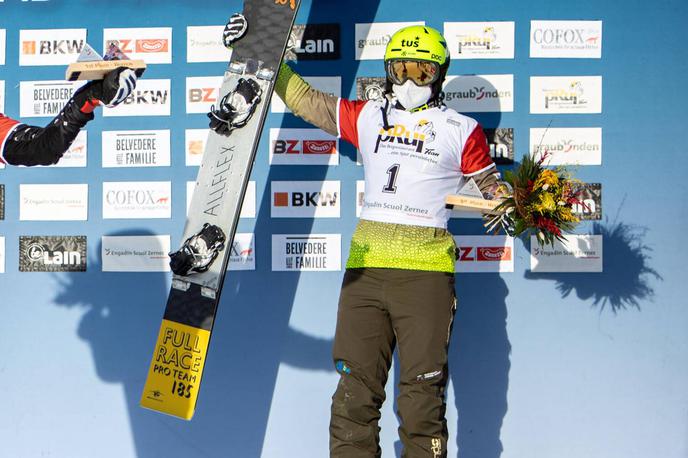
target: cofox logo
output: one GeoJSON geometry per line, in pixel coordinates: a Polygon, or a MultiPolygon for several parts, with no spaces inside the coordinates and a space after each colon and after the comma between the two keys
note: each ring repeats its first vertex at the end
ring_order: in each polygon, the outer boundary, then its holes
{"type": "Polygon", "coordinates": [[[106,203],[113,205],[130,205],[134,204],[139,205],[149,205],[164,204],[169,202],[169,197],[155,197],[153,191],[148,191],[140,190],[136,191],[132,190],[126,191],[121,190],[119,191],[108,191],[106,194],[106,203]]]}
{"type": "Polygon", "coordinates": [[[338,196],[337,192],[328,193],[318,192],[274,192],[274,207],[320,207],[337,206],[338,196]]]}
{"type": "Polygon", "coordinates": [[[243,248],[241,243],[237,241],[234,241],[231,248],[230,256],[239,257],[244,257],[249,256],[253,253],[253,249],[251,247],[243,248]]]}
{"type": "Polygon", "coordinates": [[[582,29],[536,29],[533,33],[533,39],[535,43],[542,44],[591,44],[596,45],[599,39],[599,35],[594,35],[587,37],[584,36],[586,30],[582,29]]]}

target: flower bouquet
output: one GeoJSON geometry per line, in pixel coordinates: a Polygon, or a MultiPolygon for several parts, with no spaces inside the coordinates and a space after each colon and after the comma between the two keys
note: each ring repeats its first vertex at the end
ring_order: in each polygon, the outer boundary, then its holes
{"type": "Polygon", "coordinates": [[[535,234],[540,245],[548,244],[553,245],[555,240],[563,241],[563,232],[572,232],[579,220],[571,208],[575,205],[586,205],[578,198],[581,183],[571,177],[570,173],[564,168],[547,169],[542,164],[549,155],[545,153],[537,161],[529,155],[524,156],[522,163],[515,171],[505,171],[505,184],[501,183],[498,193],[503,196],[492,214],[486,216],[485,226],[489,232],[498,232],[501,226],[509,235],[516,237],[525,234],[535,234]]]}

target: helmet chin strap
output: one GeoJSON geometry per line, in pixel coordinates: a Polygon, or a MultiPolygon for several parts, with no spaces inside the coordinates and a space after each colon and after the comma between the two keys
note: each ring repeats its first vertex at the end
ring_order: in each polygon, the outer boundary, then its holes
{"type": "Polygon", "coordinates": [[[386,93],[384,97],[385,99],[385,104],[380,108],[383,120],[383,129],[388,130],[392,129],[395,125],[390,125],[388,119],[388,115],[392,107],[402,110],[412,112],[418,112],[435,107],[444,106],[443,100],[445,95],[441,92],[432,97],[428,102],[418,107],[408,110],[399,102],[394,94],[390,93],[386,93]]]}

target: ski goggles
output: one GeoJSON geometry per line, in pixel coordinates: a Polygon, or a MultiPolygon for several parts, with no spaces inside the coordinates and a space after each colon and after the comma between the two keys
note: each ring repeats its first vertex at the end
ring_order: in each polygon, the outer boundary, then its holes
{"type": "Polygon", "coordinates": [[[436,62],[394,59],[387,62],[387,74],[392,82],[399,85],[403,84],[409,79],[413,81],[416,85],[421,86],[429,85],[438,80],[440,73],[440,67],[436,62]]]}

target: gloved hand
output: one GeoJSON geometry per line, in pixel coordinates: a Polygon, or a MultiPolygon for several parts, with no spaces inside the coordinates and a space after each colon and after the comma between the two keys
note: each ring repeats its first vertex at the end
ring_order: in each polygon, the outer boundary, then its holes
{"type": "Polygon", "coordinates": [[[504,181],[497,181],[488,188],[487,190],[483,191],[483,197],[488,200],[492,200],[505,198],[511,196],[513,193],[513,188],[508,182],[504,181]]]}
{"type": "Polygon", "coordinates": [[[99,100],[108,107],[114,107],[120,104],[132,93],[136,86],[137,80],[136,73],[130,68],[120,67],[107,74],[102,83],[102,98],[99,100]]]}
{"type": "Polygon", "coordinates": [[[74,104],[79,108],[82,113],[91,113],[97,106],[102,105],[110,107],[115,107],[121,103],[132,93],[136,86],[137,77],[134,71],[125,67],[120,67],[107,74],[103,80],[96,80],[88,82],[76,91],[73,97],[74,104]]]}

